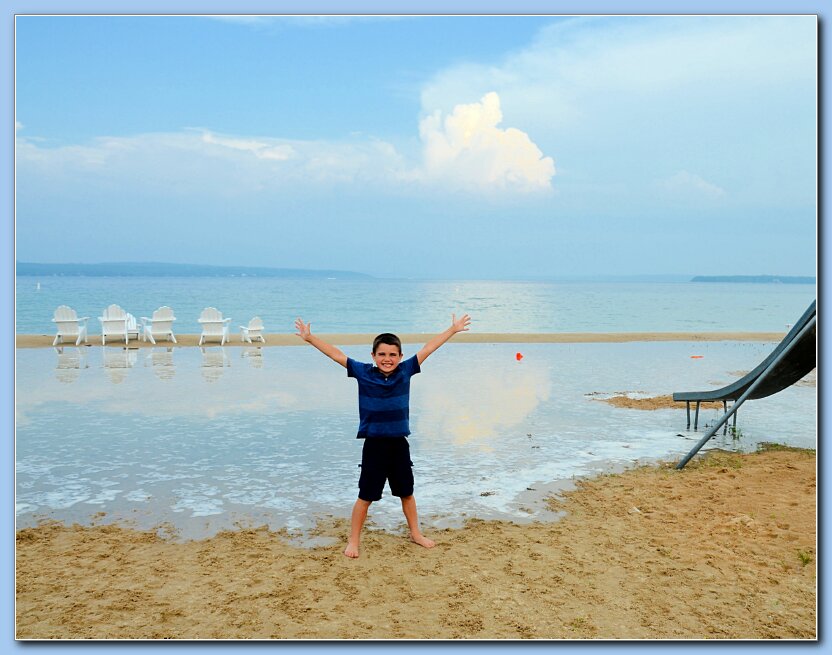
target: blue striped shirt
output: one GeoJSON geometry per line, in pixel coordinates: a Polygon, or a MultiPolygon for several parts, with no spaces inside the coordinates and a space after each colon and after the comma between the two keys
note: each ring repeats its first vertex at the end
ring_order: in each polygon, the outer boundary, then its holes
{"type": "Polygon", "coordinates": [[[420,367],[416,355],[402,362],[387,378],[372,364],[358,362],[348,357],[347,362],[347,375],[356,379],[358,383],[359,413],[360,422],[356,438],[377,437],[397,437],[409,435],[409,406],[410,378],[420,372],[420,367]]]}

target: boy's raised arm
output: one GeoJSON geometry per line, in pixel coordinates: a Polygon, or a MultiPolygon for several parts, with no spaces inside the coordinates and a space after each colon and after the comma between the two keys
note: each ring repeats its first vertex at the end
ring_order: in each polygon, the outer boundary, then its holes
{"type": "Polygon", "coordinates": [[[295,322],[295,326],[297,330],[296,335],[342,366],[347,367],[347,356],[338,348],[311,334],[311,323],[304,323],[299,317],[295,322]]]}
{"type": "Polygon", "coordinates": [[[450,327],[443,332],[430,339],[417,354],[417,360],[420,366],[425,359],[457,333],[468,330],[471,320],[468,314],[464,314],[461,318],[457,319],[454,313],[452,316],[452,322],[450,327]]]}

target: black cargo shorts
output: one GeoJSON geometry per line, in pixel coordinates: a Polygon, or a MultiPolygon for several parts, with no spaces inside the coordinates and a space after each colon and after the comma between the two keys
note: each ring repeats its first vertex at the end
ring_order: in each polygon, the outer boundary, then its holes
{"type": "Polygon", "coordinates": [[[361,472],[359,480],[359,498],[369,502],[381,500],[385,482],[389,482],[392,495],[404,498],[413,494],[414,480],[408,440],[404,437],[369,437],[364,440],[362,453],[361,472]]]}

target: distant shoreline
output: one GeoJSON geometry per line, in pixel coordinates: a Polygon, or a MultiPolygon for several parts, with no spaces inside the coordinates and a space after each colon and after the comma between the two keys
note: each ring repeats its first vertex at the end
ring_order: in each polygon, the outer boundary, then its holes
{"type": "Polygon", "coordinates": [[[730,283],[753,284],[816,284],[816,278],[811,276],[788,276],[766,275],[736,275],[734,276],[696,276],[690,280],[696,283],[730,283]]]}
{"type": "Polygon", "coordinates": [[[326,279],[373,279],[370,275],[352,271],[325,269],[304,269],[242,266],[225,266],[158,263],[108,263],[86,264],[64,263],[52,264],[44,263],[16,262],[16,275],[28,277],[228,277],[326,279]]]}
{"type": "MultiPolygon", "coordinates": [[[[785,336],[785,332],[625,332],[583,333],[473,333],[457,334],[453,339],[453,343],[512,343],[523,344],[546,343],[616,343],[684,341],[713,342],[719,341],[764,342],[778,342],[785,336]]],[[[294,334],[277,333],[265,335],[266,344],[241,342],[238,334],[232,334],[226,346],[268,347],[277,346],[301,346],[307,344],[294,334]]],[[[376,334],[332,333],[316,335],[335,345],[370,345],[376,334]]],[[[55,335],[16,334],[16,348],[38,348],[51,347],[55,335]]],[[[176,334],[177,343],[158,340],[156,346],[191,347],[198,346],[199,334],[176,334]]],[[[404,344],[426,343],[434,334],[403,333],[398,335],[404,344]]],[[[131,339],[128,348],[142,348],[153,347],[153,343],[131,339]]],[[[86,346],[101,346],[101,335],[89,334],[86,346]]],[[[124,347],[124,342],[112,339],[106,345],[112,347],[124,347]]],[[[218,346],[219,342],[215,340],[204,343],[205,347],[218,346]]],[[[61,345],[75,346],[73,341],[61,345]]]]}
{"type": "Polygon", "coordinates": [[[816,276],[774,275],[770,274],[754,275],[710,275],[656,274],[600,274],[503,277],[498,279],[411,277],[404,278],[380,276],[350,270],[282,268],[274,267],[185,264],[154,262],[68,263],[16,262],[16,277],[48,278],[107,277],[124,278],[159,277],[246,278],[367,281],[412,280],[437,282],[458,281],[542,282],[555,283],[688,283],[817,284],[816,276]]]}

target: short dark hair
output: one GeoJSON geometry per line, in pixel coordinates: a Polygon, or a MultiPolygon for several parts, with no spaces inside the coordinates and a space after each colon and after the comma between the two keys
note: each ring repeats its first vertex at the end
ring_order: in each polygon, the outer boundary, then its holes
{"type": "Polygon", "coordinates": [[[382,344],[394,346],[398,348],[400,355],[402,352],[402,347],[401,340],[395,334],[389,333],[383,333],[374,338],[372,352],[375,355],[378,346],[382,344]]]}

